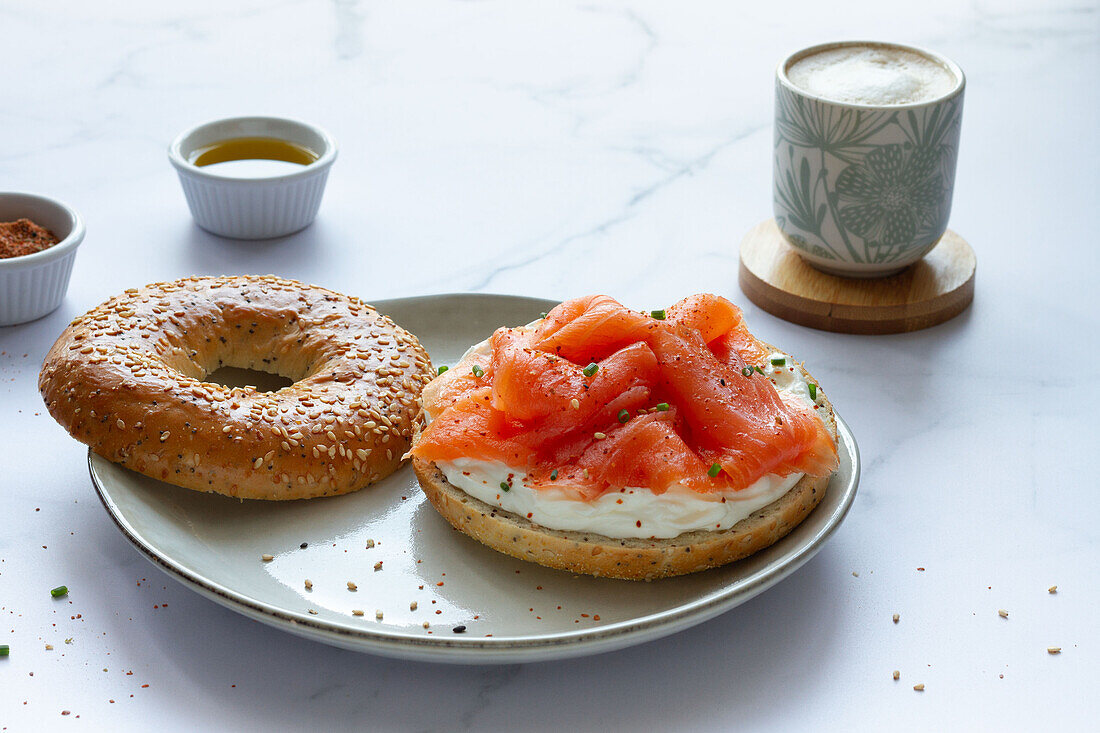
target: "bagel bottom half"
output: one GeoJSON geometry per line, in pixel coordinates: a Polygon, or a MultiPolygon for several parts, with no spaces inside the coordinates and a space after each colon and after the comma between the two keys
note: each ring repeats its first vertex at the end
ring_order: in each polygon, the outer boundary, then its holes
{"type": "Polygon", "coordinates": [[[804,477],[784,495],[728,529],[719,531],[692,531],[670,539],[612,538],[589,532],[555,530],[541,527],[518,515],[485,503],[449,483],[442,471],[432,463],[414,457],[413,467],[422,489],[436,510],[457,529],[493,549],[516,558],[575,573],[630,580],[652,580],[695,572],[723,565],[746,557],[773,544],[786,535],[808,515],[824,496],[829,477],[804,477]]]}

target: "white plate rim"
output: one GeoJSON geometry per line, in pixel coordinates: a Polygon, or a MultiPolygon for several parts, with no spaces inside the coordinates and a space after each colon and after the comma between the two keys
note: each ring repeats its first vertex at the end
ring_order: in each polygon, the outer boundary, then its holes
{"type": "MultiPolygon", "coordinates": [[[[706,621],[758,595],[790,575],[815,556],[844,520],[856,496],[860,474],[859,448],[847,423],[837,413],[838,448],[851,461],[851,470],[842,487],[840,473],[834,475],[826,492],[842,491],[841,500],[823,520],[811,536],[759,571],[673,608],[596,628],[565,632],[503,637],[423,637],[336,624],[295,612],[237,593],[230,587],[206,577],[159,549],[127,520],[95,468],[95,461],[107,461],[88,450],[88,468],[92,483],[105,510],[120,531],[142,555],[168,575],[207,598],[248,617],[295,634],[343,648],[393,657],[447,663],[513,663],[551,660],[610,651],[656,639],[706,621]]],[[[478,298],[525,301],[535,308],[553,307],[556,301],[508,295],[457,293],[371,301],[381,311],[415,301],[478,298]]],[[[814,521],[820,505],[802,523],[814,521]]]]}

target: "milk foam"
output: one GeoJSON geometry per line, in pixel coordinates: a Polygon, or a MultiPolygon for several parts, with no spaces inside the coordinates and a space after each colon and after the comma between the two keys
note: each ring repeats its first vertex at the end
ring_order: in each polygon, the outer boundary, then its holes
{"type": "Polygon", "coordinates": [[[956,86],[957,80],[953,73],[932,59],[908,50],[894,47],[851,46],[826,50],[798,59],[787,70],[787,77],[793,85],[814,95],[839,102],[879,106],[899,105],[930,101],[944,96],[956,86]]]}

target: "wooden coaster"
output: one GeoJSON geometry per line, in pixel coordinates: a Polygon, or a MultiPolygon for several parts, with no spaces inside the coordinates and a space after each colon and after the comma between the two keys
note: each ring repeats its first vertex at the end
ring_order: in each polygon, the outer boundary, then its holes
{"type": "Polygon", "coordinates": [[[949,229],[936,246],[921,260],[896,275],[874,279],[854,279],[830,275],[809,266],[784,239],[773,219],[755,226],[742,240],[740,252],[740,288],[751,301],[766,311],[791,322],[827,331],[861,334],[884,334],[920,330],[946,321],[962,312],[973,300],[976,257],[968,242],[949,229]]]}

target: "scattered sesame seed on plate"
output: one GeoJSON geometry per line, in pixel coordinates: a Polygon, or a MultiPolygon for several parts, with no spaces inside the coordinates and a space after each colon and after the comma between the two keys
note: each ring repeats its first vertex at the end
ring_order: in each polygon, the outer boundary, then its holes
{"type": "Polygon", "coordinates": [[[1009,614],[1007,610],[1003,609],[999,609],[997,612],[1000,617],[1003,618],[1007,619],[1009,614]]]}
{"type": "Polygon", "coordinates": [[[1057,593],[1058,585],[1054,585],[1049,588],[1047,592],[1051,594],[1055,594],[1057,593]]]}
{"type": "Polygon", "coordinates": [[[900,615],[896,613],[892,615],[892,620],[894,624],[898,623],[900,619],[900,615]]]}
{"type": "Polygon", "coordinates": [[[377,620],[382,620],[383,618],[383,611],[381,610],[376,610],[375,616],[377,620]]]}
{"type": "Polygon", "coordinates": [[[378,571],[382,569],[383,562],[382,561],[378,561],[373,566],[375,571],[378,571]]]}
{"type": "Polygon", "coordinates": [[[262,561],[267,562],[271,562],[274,558],[274,556],[270,554],[263,554],[261,557],[262,561]]]}
{"type": "Polygon", "coordinates": [[[410,610],[413,611],[417,610],[418,606],[418,604],[415,600],[410,603],[410,610]]]}
{"type": "Polygon", "coordinates": [[[1047,650],[1048,654],[1056,655],[1061,653],[1061,647],[1048,647],[1047,650]]]}
{"type": "Polygon", "coordinates": [[[924,691],[925,687],[924,683],[919,683],[915,685],[914,685],[913,689],[916,691],[920,692],[924,691]]]}
{"type": "Polygon", "coordinates": [[[898,670],[894,670],[892,674],[893,680],[897,681],[898,680],[900,679],[900,671],[898,670]]]}
{"type": "Polygon", "coordinates": [[[364,616],[364,611],[360,609],[353,609],[352,611],[352,615],[357,616],[364,616]]]}
{"type": "Polygon", "coordinates": [[[357,584],[351,581],[347,581],[347,587],[349,591],[357,591],[357,584]]]}
{"type": "Polygon", "coordinates": [[[307,590],[311,590],[313,588],[313,584],[311,580],[305,578],[304,582],[304,586],[307,590]]]}

